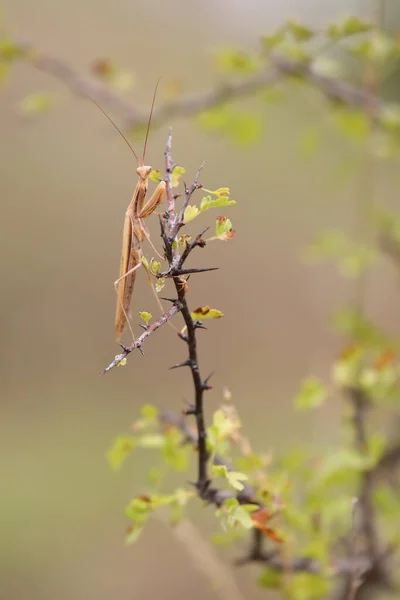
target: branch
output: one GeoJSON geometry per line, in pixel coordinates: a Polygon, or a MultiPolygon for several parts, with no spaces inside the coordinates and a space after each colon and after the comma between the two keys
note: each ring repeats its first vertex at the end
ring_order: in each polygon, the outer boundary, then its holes
{"type": "Polygon", "coordinates": [[[143,343],[158,329],[168,321],[176,314],[182,310],[182,304],[179,300],[175,300],[171,308],[167,311],[156,321],[147,327],[143,334],[128,346],[122,346],[123,352],[118,355],[114,359],[103,372],[103,375],[107,373],[116,366],[134,350],[137,349],[141,350],[143,343]]]}
{"type": "MultiPolygon", "coordinates": [[[[178,415],[172,411],[164,410],[159,415],[160,422],[170,425],[172,425],[180,429],[184,435],[185,441],[196,447],[198,443],[198,436],[188,424],[187,419],[184,415],[178,415]]],[[[244,487],[238,495],[233,492],[220,492],[220,495],[214,494],[212,501],[219,507],[227,497],[236,497],[240,503],[249,504],[257,504],[261,506],[260,502],[257,498],[256,492],[254,488],[245,482],[242,482],[244,487]]],[[[218,454],[214,456],[213,464],[217,466],[225,466],[228,471],[234,471],[233,465],[218,454]]],[[[211,497],[207,499],[211,502],[211,497]]]]}
{"type": "MultiPolygon", "coordinates": [[[[381,122],[389,107],[375,94],[367,89],[321,74],[310,64],[293,60],[279,55],[272,55],[269,64],[264,71],[240,81],[233,81],[206,92],[193,95],[164,104],[154,110],[153,117],[153,125],[159,125],[178,117],[190,117],[202,112],[224,105],[234,100],[251,96],[259,91],[277,83],[285,76],[300,75],[317,88],[330,100],[338,101],[355,108],[368,106],[370,114],[376,122],[381,122]]],[[[72,69],[68,63],[48,54],[39,52],[28,44],[18,44],[16,48],[19,60],[25,60],[41,71],[64,83],[72,93],[82,96],[90,96],[125,119],[129,127],[141,127],[147,125],[148,115],[143,113],[139,108],[121,96],[114,90],[90,78],[82,76],[72,69]]]]}

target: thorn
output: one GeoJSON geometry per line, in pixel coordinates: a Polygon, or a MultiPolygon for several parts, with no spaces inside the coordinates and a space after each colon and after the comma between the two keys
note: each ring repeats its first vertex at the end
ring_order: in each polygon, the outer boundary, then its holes
{"type": "Polygon", "coordinates": [[[179,300],[176,298],[160,297],[161,300],[167,301],[172,303],[173,304],[174,304],[179,300]]]}
{"type": "Polygon", "coordinates": [[[142,355],[143,357],[144,355],[144,353],[142,349],[142,346],[139,346],[137,347],[140,352],[142,355]]]}
{"type": "Polygon", "coordinates": [[[202,329],[207,330],[207,327],[199,320],[197,320],[193,322],[193,324],[195,329],[202,329]]]}
{"type": "Polygon", "coordinates": [[[179,338],[183,341],[187,343],[188,341],[188,336],[179,332],[178,335],[179,338]]]}
{"type": "Polygon", "coordinates": [[[189,405],[187,409],[183,409],[182,414],[186,416],[193,415],[197,414],[196,413],[196,410],[194,405],[189,405]]]}
{"type": "Polygon", "coordinates": [[[214,374],[214,372],[213,372],[209,374],[203,382],[202,385],[202,389],[206,391],[211,390],[212,388],[212,386],[209,386],[208,383],[211,378],[214,374]]]}
{"type": "Polygon", "coordinates": [[[140,327],[146,331],[148,328],[148,326],[139,323],[138,326],[139,324],[139,328],[140,327]]]}
{"type": "Polygon", "coordinates": [[[212,267],[210,268],[198,268],[182,269],[176,272],[176,275],[181,275],[201,273],[210,271],[214,271],[219,269],[219,267],[212,267]]]}
{"type": "Polygon", "coordinates": [[[192,366],[192,361],[189,359],[187,359],[187,360],[181,363],[179,363],[170,367],[170,370],[182,367],[188,366],[192,366]]]}
{"type": "Polygon", "coordinates": [[[121,343],[119,344],[120,346],[125,352],[130,353],[131,351],[131,349],[127,346],[125,346],[125,345],[121,343]]]}

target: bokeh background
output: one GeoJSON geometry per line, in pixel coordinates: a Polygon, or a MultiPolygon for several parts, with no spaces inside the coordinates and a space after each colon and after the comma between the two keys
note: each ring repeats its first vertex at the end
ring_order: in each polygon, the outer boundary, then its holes
{"type": "MultiPolygon", "coordinates": [[[[207,599],[219,594],[200,574],[186,549],[163,524],[153,523],[137,546],[127,549],[123,543],[126,524],[122,510],[133,495],[145,489],[144,473],[151,463],[149,454],[137,454],[117,476],[107,465],[104,454],[115,435],[128,431],[142,404],[151,403],[179,411],[192,392],[187,372],[166,370],[183,356],[183,347],[167,326],[147,343],[145,357],[131,356],[127,366],[102,377],[97,376],[118,351],[114,339],[115,296],[112,284],[118,272],[121,230],[125,211],[136,181],[135,164],[125,146],[91,103],[71,95],[63,85],[21,63],[0,96],[1,283],[1,428],[0,595],[6,600],[67,600],[153,597],[207,599]],[[36,120],[25,119],[17,106],[31,90],[47,90],[55,94],[57,107],[36,120]]],[[[206,304],[223,310],[226,318],[210,324],[208,332],[199,332],[202,372],[215,371],[213,391],[207,395],[208,415],[219,405],[224,384],[229,386],[255,448],[279,452],[293,445],[326,447],[336,441],[340,416],[340,400],[311,417],[294,414],[291,403],[300,379],[310,372],[325,376],[341,342],[328,320],[333,308],[351,297],[353,287],[329,267],[311,267],[302,260],[303,249],[324,226],[352,231],[355,226],[354,198],[358,174],[350,172],[356,156],[352,145],[344,142],[326,118],[326,105],[318,93],[301,90],[277,104],[253,104],[262,117],[263,131],[258,145],[242,147],[203,132],[186,118],[173,120],[174,156],[192,177],[204,158],[207,162],[201,180],[208,189],[229,185],[237,206],[227,209],[238,234],[230,244],[217,243],[201,253],[202,263],[221,267],[217,274],[206,274],[191,282],[190,296],[193,307],[206,304]],[[323,132],[319,154],[308,160],[299,151],[299,138],[311,125],[323,132]]],[[[255,49],[258,39],[292,16],[317,26],[347,14],[368,15],[369,3],[359,0],[245,0],[96,1],[2,0],[2,22],[15,38],[60,58],[84,74],[90,62],[104,56],[134,73],[137,82],[128,97],[146,111],[158,76],[180,80],[186,94],[210,90],[216,81],[212,54],[222,46],[255,49]]],[[[374,273],[369,282],[368,309],[378,322],[393,329],[398,321],[398,279],[389,263],[374,273]]],[[[377,165],[376,188],[381,201],[394,205],[400,179],[395,165],[377,165]]],[[[255,586],[256,567],[231,572],[243,597],[257,599],[266,594],[255,586]]],[[[163,169],[163,153],[168,123],[151,133],[147,157],[153,166],[163,169]]],[[[156,307],[143,273],[139,273],[134,306],[156,314],[156,307]]],[[[387,25],[400,27],[400,7],[396,0],[387,0],[387,25]]],[[[210,511],[199,506],[195,517],[209,533],[217,527],[210,511]]],[[[245,549],[240,547],[220,557],[227,563],[245,549]]],[[[196,228],[215,218],[207,213],[196,228]]],[[[152,226],[153,240],[158,240],[158,230],[152,226]]],[[[399,92],[394,80],[390,94],[399,92]]]]}

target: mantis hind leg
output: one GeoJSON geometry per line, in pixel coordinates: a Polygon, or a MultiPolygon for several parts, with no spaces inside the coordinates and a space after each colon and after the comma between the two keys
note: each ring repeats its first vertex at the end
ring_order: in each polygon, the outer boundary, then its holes
{"type": "Polygon", "coordinates": [[[135,272],[138,268],[142,266],[141,260],[135,266],[122,276],[117,279],[114,283],[114,288],[117,295],[118,301],[123,313],[130,332],[134,343],[136,341],[129,318],[127,314],[122,301],[119,296],[119,283],[128,276],[135,272]]]}

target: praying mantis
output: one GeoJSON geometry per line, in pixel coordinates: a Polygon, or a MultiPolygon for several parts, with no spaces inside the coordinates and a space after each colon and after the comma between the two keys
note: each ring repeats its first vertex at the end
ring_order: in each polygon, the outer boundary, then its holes
{"type": "Polygon", "coordinates": [[[134,340],[135,339],[128,316],[137,271],[142,264],[142,255],[141,244],[147,239],[157,254],[159,254],[151,243],[146,225],[143,220],[149,217],[162,202],[166,192],[166,181],[160,181],[151,197],[146,202],[146,197],[148,189],[148,179],[153,167],[144,164],[147,144],[154,104],[159,81],[158,81],[154,92],[146,134],[141,161],[126,137],[110,117],[94,99],[90,98],[118,132],[124,140],[137,160],[138,166],[136,170],[138,180],[130,203],[126,211],[123,230],[119,278],[113,283],[117,296],[117,303],[115,321],[116,340],[118,343],[127,324],[134,340]]]}

